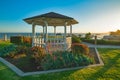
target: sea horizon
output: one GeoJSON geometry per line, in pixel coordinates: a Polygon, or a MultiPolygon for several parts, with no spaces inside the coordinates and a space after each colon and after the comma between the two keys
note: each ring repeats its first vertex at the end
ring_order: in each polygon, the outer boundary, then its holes
{"type": "MultiPolygon", "coordinates": [[[[32,36],[32,32],[0,32],[0,39],[4,39],[4,35],[8,36],[7,37],[7,39],[10,39],[11,36],[27,36],[31,37],[32,36]]],[[[108,33],[91,33],[92,35],[96,35],[102,38],[103,36],[108,35],[110,34],[108,33]]],[[[75,34],[77,36],[82,35],[80,36],[85,36],[86,33],[72,33],[75,34]]],[[[42,32],[36,32],[36,36],[38,36],[42,34],[42,32]]],[[[49,35],[53,35],[55,33],[48,33],[49,35]]],[[[62,32],[61,34],[63,34],[62,32]]],[[[68,32],[67,34],[69,34],[68,32]]]]}

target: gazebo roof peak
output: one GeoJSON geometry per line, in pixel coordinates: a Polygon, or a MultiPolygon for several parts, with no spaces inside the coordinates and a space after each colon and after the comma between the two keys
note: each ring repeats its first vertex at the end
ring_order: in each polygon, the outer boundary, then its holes
{"type": "Polygon", "coordinates": [[[63,26],[65,21],[69,22],[68,23],[68,25],[72,24],[76,24],[79,23],[75,20],[73,19],[75,18],[70,17],[57,13],[53,12],[49,12],[49,13],[42,14],[37,16],[35,16],[28,18],[24,19],[24,21],[30,24],[34,23],[33,22],[37,24],[35,25],[44,25],[44,24],[43,20],[47,20],[49,26],[63,26]]]}
{"type": "Polygon", "coordinates": [[[31,19],[44,17],[49,18],[57,18],[68,19],[72,19],[74,18],[70,17],[57,13],[53,12],[48,12],[50,13],[47,13],[35,16],[28,18],[27,18],[23,20],[31,19]]]}
{"type": "Polygon", "coordinates": [[[59,18],[68,19],[72,19],[74,18],[70,17],[57,13],[54,12],[50,12],[42,15],[41,16],[54,18],[59,18]]]}

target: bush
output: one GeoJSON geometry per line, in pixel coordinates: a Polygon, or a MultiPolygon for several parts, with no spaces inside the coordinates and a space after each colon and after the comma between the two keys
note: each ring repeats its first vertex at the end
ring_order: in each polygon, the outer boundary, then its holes
{"type": "Polygon", "coordinates": [[[30,37],[23,37],[23,43],[33,44],[32,43],[32,38],[30,37]]]}
{"type": "Polygon", "coordinates": [[[32,38],[30,37],[18,36],[14,36],[10,37],[10,42],[15,44],[20,45],[31,46],[32,42],[32,38]]]}
{"type": "Polygon", "coordinates": [[[5,48],[3,47],[11,45],[11,43],[7,41],[0,41],[0,49],[5,48]]]}
{"type": "Polygon", "coordinates": [[[71,48],[72,46],[71,50],[72,48],[72,53],[75,54],[83,54],[88,55],[89,53],[89,49],[87,45],[83,44],[73,43],[75,44],[72,44],[71,48]]]}
{"type": "Polygon", "coordinates": [[[21,45],[17,45],[19,46],[16,46],[16,49],[15,53],[14,51],[15,55],[10,55],[10,57],[15,58],[19,58],[26,57],[26,54],[28,58],[28,56],[31,57],[32,57],[30,53],[31,51],[30,52],[31,48],[26,46],[21,45]]]}
{"type": "Polygon", "coordinates": [[[72,35],[72,43],[81,43],[81,42],[80,38],[74,35],[72,35]]]}
{"type": "Polygon", "coordinates": [[[92,36],[90,32],[89,32],[85,34],[85,39],[90,39],[92,36]]]}
{"type": "Polygon", "coordinates": [[[16,51],[16,49],[15,45],[11,44],[9,45],[7,45],[0,49],[0,56],[5,57],[5,56],[14,55],[16,51]]]}
{"type": "Polygon", "coordinates": [[[16,50],[18,54],[23,54],[23,53],[27,54],[28,52],[28,48],[25,46],[18,46],[17,45],[16,50]]]}
{"type": "Polygon", "coordinates": [[[46,55],[43,60],[42,59],[41,65],[44,70],[56,69],[63,68],[75,67],[88,65],[94,62],[88,57],[84,55],[75,55],[69,52],[56,52],[52,54],[46,54],[46,55]]]}
{"type": "Polygon", "coordinates": [[[10,38],[10,42],[18,45],[22,43],[23,43],[23,37],[21,36],[11,36],[10,38]]]}
{"type": "Polygon", "coordinates": [[[44,58],[45,54],[45,49],[41,47],[37,46],[35,46],[31,48],[31,52],[35,60],[35,62],[40,63],[38,62],[42,62],[40,61],[44,58]]]}

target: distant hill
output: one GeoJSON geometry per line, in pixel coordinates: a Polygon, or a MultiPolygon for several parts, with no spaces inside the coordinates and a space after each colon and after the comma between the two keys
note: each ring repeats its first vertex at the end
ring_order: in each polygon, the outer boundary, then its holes
{"type": "Polygon", "coordinates": [[[113,36],[117,35],[120,35],[120,30],[118,30],[114,32],[110,32],[110,35],[115,35],[113,36]]]}

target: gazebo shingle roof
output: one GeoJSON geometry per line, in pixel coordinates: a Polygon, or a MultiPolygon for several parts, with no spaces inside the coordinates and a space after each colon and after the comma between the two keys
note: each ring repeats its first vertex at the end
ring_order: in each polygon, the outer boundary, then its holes
{"type": "Polygon", "coordinates": [[[68,19],[72,19],[74,18],[63,15],[53,12],[49,12],[51,13],[48,13],[36,16],[28,18],[27,18],[24,20],[28,19],[39,18],[43,17],[52,18],[57,18],[68,19]]]}
{"type": "Polygon", "coordinates": [[[47,21],[49,26],[63,26],[65,22],[68,22],[67,26],[68,25],[75,24],[79,23],[75,20],[74,19],[74,18],[63,15],[53,12],[49,12],[49,13],[44,14],[32,17],[24,19],[24,22],[25,20],[28,24],[32,24],[33,22],[37,25],[44,25],[44,20],[46,20],[47,21]]]}

